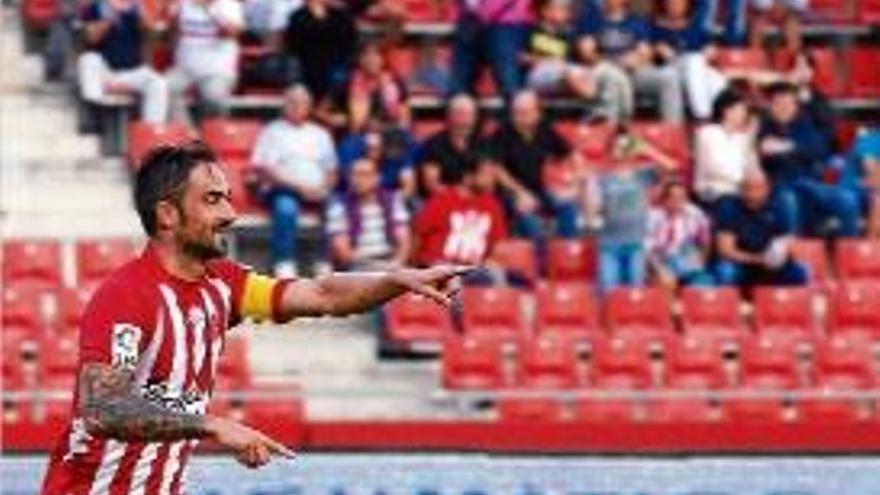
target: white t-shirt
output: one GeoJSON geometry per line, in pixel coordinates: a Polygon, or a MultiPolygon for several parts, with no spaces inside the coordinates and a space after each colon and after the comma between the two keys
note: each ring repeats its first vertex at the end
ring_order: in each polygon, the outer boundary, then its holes
{"type": "Polygon", "coordinates": [[[318,188],[325,185],[328,174],[337,168],[337,159],[332,137],[328,131],[315,123],[307,122],[300,125],[294,125],[286,119],[281,118],[274,121],[266,126],[259,135],[251,158],[251,163],[271,168],[294,181],[308,187],[318,188]]]}
{"type": "Polygon", "coordinates": [[[245,12],[248,28],[253,31],[259,33],[267,33],[280,31],[286,28],[291,13],[302,6],[304,0],[246,0],[245,5],[245,12]]]}
{"type": "Polygon", "coordinates": [[[244,27],[244,16],[242,4],[237,0],[212,0],[206,4],[191,0],[183,0],[178,15],[179,36],[175,59],[176,65],[196,76],[223,76],[235,78],[238,70],[239,44],[235,38],[221,36],[218,19],[228,24],[244,27]]]}
{"type": "Polygon", "coordinates": [[[755,140],[753,134],[749,132],[730,133],[718,124],[711,124],[701,127],[698,131],[696,141],[696,158],[694,187],[700,199],[713,200],[723,195],[739,193],[739,188],[749,168],[757,165],[755,140]]]}

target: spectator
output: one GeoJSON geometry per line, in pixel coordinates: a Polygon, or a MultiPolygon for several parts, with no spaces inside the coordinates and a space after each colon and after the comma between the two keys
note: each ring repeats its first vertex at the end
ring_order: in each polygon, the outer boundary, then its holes
{"type": "Polygon", "coordinates": [[[296,237],[298,221],[301,211],[305,206],[321,210],[329,193],[333,189],[336,179],[337,159],[331,135],[323,128],[311,121],[312,99],[308,89],[301,85],[295,85],[285,93],[284,115],[266,126],[258,137],[251,160],[268,186],[268,193],[265,198],[270,211],[272,222],[272,258],[276,275],[286,277],[295,275],[296,237]]]}
{"type": "Polygon", "coordinates": [[[302,6],[304,0],[244,0],[244,14],[247,33],[251,38],[269,43],[274,48],[280,47],[279,41],[280,35],[284,30],[291,14],[302,6]]]}
{"type": "Polygon", "coordinates": [[[479,134],[477,105],[473,97],[460,93],[449,100],[446,113],[446,128],[429,138],[422,147],[419,159],[419,191],[424,197],[432,194],[444,185],[454,185],[460,183],[465,171],[476,158],[478,153],[485,148],[486,144],[479,134]]]}
{"type": "Polygon", "coordinates": [[[850,153],[847,173],[844,174],[842,182],[859,196],[863,211],[867,211],[866,228],[866,234],[874,239],[880,237],[880,132],[876,129],[864,130],[857,138],[850,153]]]}
{"type": "Polygon", "coordinates": [[[358,56],[357,68],[353,72],[348,84],[347,103],[350,131],[361,132],[369,123],[374,121],[384,126],[402,129],[408,128],[410,123],[410,113],[406,89],[400,80],[388,69],[384,55],[376,42],[370,42],[363,45],[358,56]]]}
{"type": "Polygon", "coordinates": [[[237,82],[239,51],[238,37],[244,29],[243,8],[238,0],[182,0],[176,7],[177,30],[178,34],[174,65],[169,77],[173,100],[172,105],[173,118],[190,122],[186,101],[186,93],[194,85],[198,90],[201,117],[226,114],[228,101],[237,82]]]}
{"type": "Polygon", "coordinates": [[[558,197],[546,191],[544,184],[545,168],[552,161],[568,161],[577,162],[579,158],[560,135],[544,120],[539,98],[532,90],[522,90],[514,96],[511,107],[511,118],[491,138],[492,153],[500,166],[499,181],[507,195],[514,220],[514,230],[517,235],[537,240],[545,237],[541,218],[542,210],[551,213],[555,219],[557,235],[565,237],[575,237],[578,233],[578,209],[575,198],[558,197]]]}
{"type": "MultiPolygon", "coordinates": [[[[660,113],[663,119],[670,122],[684,122],[684,113],[682,84],[677,70],[671,66],[659,66],[654,64],[654,55],[650,42],[650,28],[645,19],[629,11],[628,0],[603,0],[601,7],[590,5],[582,13],[579,28],[583,38],[579,41],[579,49],[581,56],[587,59],[597,59],[600,55],[609,59],[629,73],[636,91],[647,93],[657,98],[660,113]]],[[[603,77],[614,84],[620,84],[619,78],[607,75],[603,77]]],[[[624,87],[617,92],[627,92],[624,87]]],[[[585,0],[592,3],[598,0],[585,0]]]]}
{"type": "Polygon", "coordinates": [[[795,234],[794,223],[789,211],[778,196],[771,195],[771,187],[765,175],[759,171],[750,171],[743,181],[741,197],[730,197],[725,199],[720,206],[717,220],[716,245],[718,256],[716,274],[718,282],[723,285],[735,285],[748,288],[757,285],[799,285],[807,282],[807,273],[804,267],[794,261],[791,251],[791,241],[795,234]]]}
{"type": "Polygon", "coordinates": [[[529,70],[527,78],[528,86],[542,93],[558,94],[562,91],[567,91],[582,99],[589,100],[595,96],[597,89],[593,76],[587,68],[572,61],[574,44],[573,33],[571,29],[571,0],[537,0],[538,23],[531,29],[528,38],[527,49],[522,58],[529,70]]]}
{"type": "Polygon", "coordinates": [[[796,88],[788,83],[777,83],[769,89],[770,98],[769,113],[763,121],[759,135],[759,149],[764,169],[772,181],[780,188],[794,214],[795,221],[810,234],[816,234],[816,227],[822,227],[822,223],[812,220],[834,218],[837,223],[837,235],[850,237],[858,235],[859,208],[857,197],[844,187],[823,184],[823,173],[830,155],[829,142],[801,109],[796,88]],[[811,221],[805,222],[808,217],[811,221]]]}
{"type": "Polygon", "coordinates": [[[708,0],[665,0],[652,26],[651,38],[656,56],[666,64],[676,67],[684,84],[685,90],[692,115],[698,119],[702,120],[710,118],[713,100],[727,87],[727,80],[724,74],[710,65],[710,60],[714,55],[715,50],[711,43],[711,31],[705,29],[708,10],[708,0]]]}
{"type": "Polygon", "coordinates": [[[782,26],[783,47],[793,53],[799,53],[803,47],[802,31],[800,17],[806,13],[809,7],[809,0],[752,0],[753,12],[749,29],[749,43],[752,47],[759,48],[763,47],[763,37],[768,26],[777,20],[782,26]]]}
{"type": "Polygon", "coordinates": [[[810,53],[795,54],[793,67],[788,76],[791,82],[797,86],[798,95],[801,103],[801,108],[805,115],[812,123],[815,128],[823,135],[823,139],[830,150],[838,151],[835,133],[837,121],[834,110],[828,98],[819,88],[816,83],[816,72],[815,61],[810,53]]]}
{"type": "Polygon", "coordinates": [[[347,79],[352,59],[358,39],[354,18],[347,10],[335,6],[331,0],[304,0],[304,5],[293,13],[287,23],[283,44],[287,53],[296,57],[300,64],[304,83],[317,100],[321,100],[329,90],[344,83],[347,79]]]}
{"type": "Polygon", "coordinates": [[[672,290],[682,285],[712,285],[714,281],[708,267],[708,256],[711,249],[711,234],[709,220],[700,208],[689,201],[687,187],[681,181],[670,181],[665,184],[661,192],[658,205],[650,208],[648,216],[647,247],[646,246],[648,263],[660,285],[672,290]]]}
{"type": "Polygon", "coordinates": [[[95,0],[84,8],[82,17],[84,37],[89,49],[79,57],[78,66],[80,91],[84,100],[92,104],[100,104],[106,94],[136,92],[141,98],[141,120],[158,124],[168,119],[169,93],[167,81],[148,65],[144,64],[141,55],[144,31],[159,28],[144,16],[134,0],[95,0]]]}
{"type": "Polygon", "coordinates": [[[522,76],[519,64],[519,57],[525,47],[528,27],[532,20],[531,12],[532,0],[468,0],[461,2],[462,7],[453,35],[453,91],[458,92],[473,92],[482,65],[490,65],[496,83],[505,98],[509,98],[521,85],[522,76]]]}
{"type": "Polygon", "coordinates": [[[351,190],[331,202],[327,216],[327,229],[330,242],[331,257],[338,268],[345,270],[367,270],[386,269],[403,266],[408,260],[410,243],[409,228],[409,216],[401,196],[395,192],[381,187],[376,163],[370,159],[364,158],[356,160],[351,168],[351,190]]]}
{"type": "Polygon", "coordinates": [[[714,31],[718,10],[719,4],[724,3],[725,7],[725,18],[723,24],[724,26],[722,40],[724,45],[729,46],[740,46],[745,44],[747,39],[747,28],[748,0],[726,0],[722,2],[718,0],[707,0],[709,11],[705,19],[705,23],[704,29],[710,32],[714,31]]]}
{"type": "Polygon", "coordinates": [[[712,211],[718,200],[725,196],[738,194],[743,179],[749,170],[758,168],[759,164],[756,149],[752,115],[746,100],[741,94],[733,90],[726,90],[713,102],[712,123],[704,125],[697,131],[696,140],[694,188],[698,199],[712,211]]]}
{"type": "Polygon", "coordinates": [[[371,127],[362,133],[349,135],[339,142],[338,149],[340,168],[338,191],[343,192],[349,192],[351,184],[348,179],[355,161],[364,158],[369,159],[377,165],[380,176],[380,182],[383,189],[400,191],[405,199],[410,200],[416,195],[416,182],[413,164],[416,145],[407,132],[383,131],[371,127]]]}
{"type": "Polygon", "coordinates": [[[490,258],[495,244],[507,236],[507,225],[502,206],[494,194],[497,170],[490,160],[481,159],[469,162],[459,184],[446,186],[429,198],[413,222],[414,248],[414,260],[420,267],[440,263],[482,264],[490,258]]]}

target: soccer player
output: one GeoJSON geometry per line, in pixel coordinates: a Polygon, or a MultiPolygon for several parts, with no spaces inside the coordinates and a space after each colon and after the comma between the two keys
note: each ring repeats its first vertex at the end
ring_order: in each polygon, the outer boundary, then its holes
{"type": "Polygon", "coordinates": [[[235,219],[230,202],[230,188],[220,164],[211,151],[199,143],[157,148],[144,160],[134,183],[135,205],[149,242],[142,255],[110,275],[89,303],[82,318],[79,373],[71,423],[52,454],[42,495],[149,495],[185,493],[184,480],[189,457],[200,440],[213,440],[231,451],[239,462],[251,468],[263,466],[276,456],[289,457],[293,454],[284,446],[253,429],[225,418],[205,414],[214,383],[217,363],[228,329],[245,318],[285,322],[299,316],[344,315],[368,310],[410,290],[447,304],[451,296],[440,287],[467,269],[442,265],[425,269],[398,269],[384,273],[332,275],[316,279],[278,279],[262,276],[224,257],[223,232],[235,219]]]}

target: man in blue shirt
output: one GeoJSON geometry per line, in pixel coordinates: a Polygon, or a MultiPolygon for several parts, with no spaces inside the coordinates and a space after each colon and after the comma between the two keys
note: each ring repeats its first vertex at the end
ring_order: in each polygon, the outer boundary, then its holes
{"type": "MultiPolygon", "coordinates": [[[[654,54],[650,42],[650,27],[647,20],[629,11],[628,0],[603,0],[600,6],[594,3],[598,0],[587,0],[587,4],[581,14],[578,29],[582,39],[578,42],[581,57],[588,59],[601,55],[626,71],[630,76],[636,91],[649,93],[657,98],[661,115],[664,120],[672,122],[684,122],[683,91],[679,73],[674,66],[658,66],[654,64],[654,54]]],[[[596,76],[601,87],[606,72],[598,67],[596,76]]]]}
{"type": "Polygon", "coordinates": [[[836,235],[850,237],[858,235],[859,205],[858,196],[843,187],[825,184],[821,178],[831,154],[828,139],[802,110],[796,87],[788,83],[776,83],[769,89],[770,101],[769,113],[762,123],[759,135],[759,151],[765,171],[795,211],[795,220],[805,233],[816,234],[824,222],[806,222],[805,219],[835,219],[837,224],[836,235]]]}
{"type": "Polygon", "coordinates": [[[105,95],[113,93],[138,93],[141,98],[141,119],[148,122],[159,123],[167,121],[169,108],[169,92],[167,81],[149,65],[144,64],[141,55],[144,30],[158,29],[141,12],[134,0],[96,0],[83,9],[82,19],[84,36],[89,49],[80,56],[78,63],[79,84],[82,97],[90,103],[100,104],[105,95]]]}
{"type": "Polygon", "coordinates": [[[728,197],[720,204],[716,220],[716,246],[718,257],[715,268],[719,284],[746,287],[757,285],[799,285],[807,282],[807,273],[803,266],[794,261],[790,249],[794,233],[794,223],[789,211],[778,196],[771,195],[771,185],[761,172],[753,171],[748,174],[743,183],[740,197],[728,197]]]}

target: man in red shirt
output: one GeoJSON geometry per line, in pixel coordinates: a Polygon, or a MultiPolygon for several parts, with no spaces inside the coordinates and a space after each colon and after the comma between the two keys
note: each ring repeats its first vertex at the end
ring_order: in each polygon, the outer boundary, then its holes
{"type": "Polygon", "coordinates": [[[414,249],[416,263],[421,266],[444,262],[470,264],[481,264],[491,257],[491,250],[497,241],[507,236],[507,224],[502,205],[495,195],[496,170],[491,161],[481,158],[467,168],[460,184],[447,186],[434,193],[425,204],[413,223],[414,249]]]}
{"type": "Polygon", "coordinates": [[[285,322],[299,316],[342,315],[368,310],[410,289],[448,305],[450,295],[437,287],[465,271],[459,267],[440,266],[422,270],[400,269],[385,273],[333,275],[316,279],[276,279],[260,275],[224,257],[222,234],[234,221],[228,182],[214,154],[200,143],[157,148],[144,160],[135,180],[135,203],[142,224],[150,239],[143,254],[111,275],[97,291],[84,312],[81,327],[80,366],[71,422],[53,453],[42,491],[43,495],[147,495],[183,493],[187,460],[201,439],[213,440],[231,451],[240,463],[255,469],[277,456],[292,457],[289,449],[253,429],[226,418],[205,414],[215,381],[217,361],[223,348],[227,330],[245,318],[285,322]]]}

